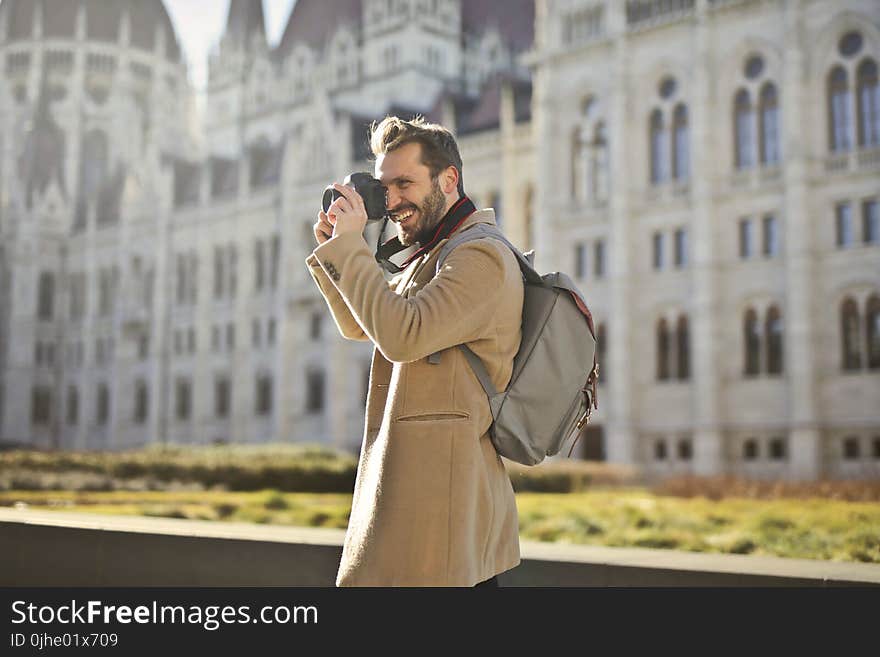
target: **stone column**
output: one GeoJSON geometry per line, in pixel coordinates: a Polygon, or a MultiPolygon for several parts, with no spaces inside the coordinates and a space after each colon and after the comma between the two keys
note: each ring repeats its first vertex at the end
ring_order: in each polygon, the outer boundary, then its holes
{"type": "Polygon", "coordinates": [[[610,165],[609,216],[610,313],[606,333],[608,337],[608,363],[600,365],[609,373],[608,429],[606,433],[606,453],[609,461],[617,463],[634,463],[636,459],[636,429],[634,421],[633,395],[634,383],[632,354],[632,293],[631,268],[634,261],[633,246],[636,241],[629,218],[628,201],[631,185],[630,167],[629,126],[632,118],[629,112],[630,89],[629,70],[629,53],[624,4],[611,1],[607,7],[607,30],[614,40],[613,58],[609,65],[612,69],[612,94],[608,104],[610,165]]]}
{"type": "Polygon", "coordinates": [[[716,138],[720,127],[714,119],[727,114],[715,111],[712,84],[715,67],[714,54],[713,25],[709,20],[706,0],[698,0],[696,7],[696,29],[693,89],[689,105],[690,147],[692,164],[690,178],[693,213],[689,231],[692,236],[693,256],[693,297],[689,312],[691,335],[693,410],[694,470],[701,475],[719,474],[723,469],[723,437],[720,430],[721,402],[719,336],[720,299],[718,278],[719,274],[713,201],[713,180],[717,178],[716,138]]]}
{"type": "Polygon", "coordinates": [[[787,2],[784,9],[785,31],[781,108],[782,112],[784,199],[784,231],[785,275],[787,295],[783,319],[785,328],[785,374],[790,397],[790,419],[789,452],[791,456],[791,475],[798,479],[817,479],[821,474],[821,446],[817,412],[818,401],[817,370],[815,352],[817,337],[813,317],[817,316],[814,310],[814,297],[819,281],[813,254],[816,248],[807,179],[810,154],[804,128],[804,108],[815,102],[808,94],[804,45],[803,9],[799,0],[787,2]]]}

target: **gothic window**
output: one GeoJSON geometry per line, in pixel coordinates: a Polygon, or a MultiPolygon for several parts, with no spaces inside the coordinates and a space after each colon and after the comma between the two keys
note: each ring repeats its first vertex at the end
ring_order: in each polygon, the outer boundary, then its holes
{"type": "Polygon", "coordinates": [[[860,443],[858,437],[854,436],[848,436],[843,439],[843,458],[846,460],[858,460],[861,455],[860,443]]]}
{"type": "Polygon", "coordinates": [[[271,236],[270,247],[270,259],[269,280],[269,284],[272,289],[276,289],[278,284],[280,261],[280,236],[276,234],[271,236]]]}
{"type": "Polygon", "coordinates": [[[269,345],[275,344],[276,338],[276,321],[273,317],[268,320],[267,331],[267,341],[269,345]]]}
{"type": "Polygon", "coordinates": [[[744,351],[745,358],[744,363],[744,374],[747,376],[754,376],[759,374],[760,368],[760,335],[757,314],[753,309],[749,308],[745,314],[743,325],[744,351]]]}
{"type": "Polygon", "coordinates": [[[575,268],[576,278],[581,279],[585,277],[587,269],[586,252],[586,245],[582,243],[575,244],[575,268]]]}
{"type": "Polygon", "coordinates": [[[847,74],[843,67],[837,65],[828,76],[829,129],[829,139],[831,151],[836,152],[846,151],[852,146],[850,142],[852,114],[847,74]]]}
{"type": "Polygon", "coordinates": [[[680,461],[691,461],[693,454],[693,450],[692,441],[688,438],[683,438],[678,441],[677,446],[677,455],[680,461]]]}
{"type": "Polygon", "coordinates": [[[687,233],[685,229],[677,229],[674,233],[674,260],[675,266],[680,268],[687,265],[687,233]]]}
{"type": "Polygon", "coordinates": [[[589,97],[584,101],[578,126],[574,130],[572,136],[572,195],[577,201],[598,204],[606,202],[608,197],[609,177],[608,137],[605,123],[601,117],[600,102],[593,97],[589,97]]]}
{"type": "Polygon", "coordinates": [[[678,318],[676,330],[676,343],[677,376],[679,380],[687,380],[690,376],[690,355],[689,326],[687,317],[683,315],[678,318]]]}
{"type": "Polygon", "coordinates": [[[187,291],[187,262],[185,254],[178,254],[176,261],[176,300],[179,305],[186,303],[187,291]]]}
{"type": "Polygon", "coordinates": [[[658,381],[664,381],[670,379],[670,364],[671,350],[669,330],[665,319],[660,319],[656,327],[656,377],[658,381]]]}
{"type": "Polygon", "coordinates": [[[72,426],[78,424],[79,412],[79,399],[78,388],[75,386],[69,386],[68,390],[66,408],[66,418],[67,424],[72,426]]]}
{"type": "Polygon", "coordinates": [[[214,251],[214,283],[213,290],[215,299],[223,298],[225,277],[225,266],[223,249],[219,246],[215,246],[214,251]]]}
{"type": "Polygon", "coordinates": [[[198,297],[198,257],[194,251],[189,254],[187,261],[187,274],[188,280],[187,293],[187,298],[190,304],[196,304],[198,297]]]}
{"type": "Polygon", "coordinates": [[[257,239],[255,242],[255,291],[262,291],[264,284],[265,258],[265,246],[262,239],[257,239]]]}
{"type": "Polygon", "coordinates": [[[665,440],[656,440],[654,443],[654,456],[655,460],[660,461],[666,460],[667,456],[667,446],[665,440]]]}
{"type": "Polygon", "coordinates": [[[32,390],[32,397],[31,420],[33,425],[47,426],[51,422],[52,412],[52,393],[51,389],[43,386],[35,386],[32,390]]]}
{"type": "Polygon", "coordinates": [[[678,104],[675,109],[673,119],[673,137],[674,141],[673,156],[673,177],[677,180],[686,180],[689,178],[690,168],[688,138],[688,116],[687,107],[683,104],[678,104]]]}
{"type": "Polygon", "coordinates": [[[776,86],[768,81],[761,90],[759,104],[759,134],[760,160],[762,164],[775,164],[779,162],[779,140],[778,121],[779,113],[776,86]]]}
{"type": "Polygon", "coordinates": [[[861,369],[860,326],[859,311],[856,303],[852,298],[846,298],[841,305],[840,317],[841,325],[842,368],[845,372],[861,369]]]}
{"type": "Polygon", "coordinates": [[[778,237],[778,230],[776,217],[772,215],[768,215],[763,218],[762,229],[763,227],[763,254],[768,257],[772,257],[778,255],[779,248],[778,237]]]}
{"type": "Polygon", "coordinates": [[[310,336],[311,340],[315,341],[320,340],[321,336],[322,319],[321,315],[317,313],[313,313],[311,316],[310,325],[310,336]]]}
{"type": "Polygon", "coordinates": [[[272,397],[273,381],[271,375],[265,374],[257,377],[256,384],[256,398],[255,411],[257,415],[262,416],[270,414],[272,410],[272,397]]]}
{"type": "Polygon", "coordinates": [[[863,241],[867,244],[875,244],[880,243],[880,203],[875,199],[871,199],[863,202],[862,206],[863,230],[863,241]]]}
{"type": "Polygon", "coordinates": [[[175,386],[175,415],[177,419],[182,421],[190,419],[191,411],[192,397],[191,384],[190,380],[185,378],[177,378],[175,386]]]}
{"type": "Polygon", "coordinates": [[[135,401],[133,419],[136,424],[144,424],[147,419],[149,411],[149,393],[146,381],[138,380],[135,386],[135,401]]]}
{"type": "Polygon", "coordinates": [[[226,328],[226,343],[227,349],[231,350],[235,348],[235,326],[233,323],[229,323],[226,328]]]}
{"type": "Polygon", "coordinates": [[[222,377],[215,380],[214,391],[214,396],[215,416],[219,418],[225,418],[229,416],[230,398],[230,383],[228,378],[222,377]]]}
{"type": "Polygon", "coordinates": [[[742,219],[739,223],[739,254],[741,259],[749,259],[753,254],[753,244],[752,223],[750,219],[742,219]]]}
{"type": "Polygon", "coordinates": [[[54,303],[54,275],[49,272],[42,272],[39,277],[38,288],[38,318],[41,320],[51,320],[53,317],[54,303]]]}
{"type": "Polygon", "coordinates": [[[743,444],[743,459],[747,461],[755,461],[758,457],[758,441],[752,438],[749,438],[743,444]]]}
{"type": "Polygon", "coordinates": [[[784,360],[783,351],[783,327],[781,315],[779,310],[776,306],[772,306],[768,311],[765,320],[765,336],[767,355],[767,373],[773,375],[777,375],[782,373],[784,360]]]}
{"type": "Polygon", "coordinates": [[[320,413],[324,409],[325,385],[325,376],[323,371],[318,370],[307,371],[306,400],[306,411],[310,414],[320,413]]]}
{"type": "Polygon", "coordinates": [[[606,364],[607,344],[607,335],[606,328],[604,323],[600,323],[597,328],[596,333],[596,358],[600,368],[600,372],[599,383],[602,384],[606,382],[608,378],[608,373],[609,369],[606,364]]]}
{"type": "Polygon", "coordinates": [[[262,139],[250,147],[250,187],[256,189],[271,185],[277,184],[280,177],[281,160],[283,153],[283,144],[272,146],[266,139],[262,139]]]}
{"type": "Polygon", "coordinates": [[[836,241],[838,247],[844,247],[852,245],[854,238],[853,232],[852,209],[850,203],[846,202],[837,204],[835,209],[836,241]]]}
{"type": "Polygon", "coordinates": [[[770,440],[769,445],[769,455],[771,460],[786,460],[788,451],[786,438],[781,437],[775,437],[770,440]]]}
{"type": "Polygon", "coordinates": [[[661,270],[664,265],[664,237],[663,233],[658,232],[653,235],[653,266],[655,270],[661,270]]]}
{"type": "Polygon", "coordinates": [[[597,240],[594,245],[594,253],[593,264],[594,274],[596,278],[602,278],[605,273],[605,245],[604,240],[597,240]]]}
{"type": "Polygon", "coordinates": [[[867,362],[869,369],[880,369],[880,296],[875,294],[868,299],[866,309],[867,362]]]}
{"type": "Polygon", "coordinates": [[[650,123],[651,165],[651,182],[657,184],[665,182],[668,178],[668,136],[664,127],[663,115],[660,109],[655,109],[652,113],[650,123]]]}
{"type": "Polygon", "coordinates": [[[254,319],[252,322],[252,345],[255,347],[259,347],[261,340],[261,325],[259,319],[254,319]]]}
{"type": "Polygon", "coordinates": [[[96,399],[96,408],[95,421],[98,426],[102,426],[106,425],[109,419],[110,405],[110,393],[107,384],[102,383],[98,385],[96,399]]]}
{"type": "Polygon", "coordinates": [[[735,100],[734,119],[735,141],[735,164],[738,169],[746,169],[754,165],[753,142],[753,110],[750,96],[748,90],[742,89],[736,95],[735,100]]]}
{"type": "Polygon", "coordinates": [[[235,298],[237,291],[237,249],[236,245],[231,243],[227,245],[226,251],[228,274],[228,293],[230,298],[235,298]]]}
{"type": "Polygon", "coordinates": [[[865,59],[859,66],[856,74],[857,80],[858,126],[858,142],[860,147],[871,147],[880,146],[880,84],[878,84],[878,74],[877,65],[872,59],[865,59]]]}

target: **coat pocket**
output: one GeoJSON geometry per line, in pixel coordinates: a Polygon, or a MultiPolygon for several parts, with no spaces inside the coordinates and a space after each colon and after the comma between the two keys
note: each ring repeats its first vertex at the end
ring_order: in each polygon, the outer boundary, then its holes
{"type": "Polygon", "coordinates": [[[397,417],[395,421],[400,422],[454,421],[467,420],[471,417],[465,412],[451,411],[449,412],[436,412],[413,414],[405,415],[397,417]]]}

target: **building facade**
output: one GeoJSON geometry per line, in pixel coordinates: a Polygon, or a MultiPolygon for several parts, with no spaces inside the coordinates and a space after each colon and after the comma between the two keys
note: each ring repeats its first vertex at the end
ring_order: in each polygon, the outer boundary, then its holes
{"type": "Polygon", "coordinates": [[[315,245],[311,229],[323,186],[353,170],[370,170],[367,126],[388,113],[421,114],[454,128],[462,148],[465,187],[479,205],[495,207],[508,236],[524,250],[535,247],[539,271],[564,270],[576,276],[598,321],[601,359],[600,410],[578,444],[581,457],[639,464],[655,474],[694,473],[799,478],[880,477],[880,7],[870,0],[547,0],[494,3],[482,0],[337,0],[330,11],[317,0],[297,0],[280,43],[269,47],[260,0],[231,0],[224,36],[211,54],[203,114],[197,113],[171,21],[159,0],[104,4],[88,0],[5,0],[0,7],[0,120],[0,440],[65,449],[122,449],[157,442],[317,442],[355,451],[360,442],[371,347],[339,338],[302,261],[315,245]]]}
{"type": "Polygon", "coordinates": [[[638,463],[657,473],[737,474],[795,478],[880,477],[880,242],[878,208],[880,186],[880,94],[876,69],[880,60],[880,5],[870,1],[777,0],[699,0],[608,2],[545,0],[537,3],[536,44],[528,60],[533,69],[537,263],[541,270],[563,265],[579,275],[604,337],[602,431],[595,433],[612,461],[638,463]]]}

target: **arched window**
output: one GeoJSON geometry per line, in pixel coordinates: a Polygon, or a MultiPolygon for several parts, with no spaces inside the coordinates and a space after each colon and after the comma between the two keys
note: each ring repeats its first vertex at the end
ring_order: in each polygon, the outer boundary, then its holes
{"type": "Polygon", "coordinates": [[[39,277],[38,288],[38,318],[41,320],[52,320],[54,312],[54,298],[55,294],[54,287],[54,275],[49,272],[42,272],[39,277]]]}
{"type": "Polygon", "coordinates": [[[858,142],[860,147],[870,147],[880,145],[880,84],[878,84],[878,74],[877,65],[872,59],[866,59],[859,66],[857,72],[858,133],[858,142]]]}
{"type": "Polygon", "coordinates": [[[688,113],[687,108],[683,103],[676,106],[673,117],[673,141],[674,145],[673,156],[673,177],[677,180],[687,180],[689,177],[690,167],[688,141],[688,113]]]}
{"type": "Polygon", "coordinates": [[[866,311],[867,360],[869,369],[880,369],[880,296],[872,295],[867,302],[866,311]]]}
{"type": "Polygon", "coordinates": [[[586,196],[585,192],[586,168],[586,146],[583,141],[581,134],[581,128],[577,127],[572,131],[571,146],[571,194],[572,198],[578,201],[584,201],[586,196]]]}
{"type": "Polygon", "coordinates": [[[765,337],[767,353],[767,373],[773,375],[782,373],[783,369],[783,327],[781,315],[779,310],[776,306],[772,306],[768,311],[765,321],[765,337]]]}
{"type": "Polygon", "coordinates": [[[846,371],[859,370],[861,365],[859,314],[856,302],[851,298],[846,298],[841,305],[841,327],[842,349],[842,369],[846,371]]]}
{"type": "Polygon", "coordinates": [[[609,170],[608,143],[605,124],[602,120],[596,123],[593,134],[593,146],[592,187],[592,197],[599,203],[607,201],[608,196],[609,178],[609,170]]]}
{"type": "Polygon", "coordinates": [[[66,412],[67,425],[76,425],[79,417],[79,396],[77,387],[71,385],[68,389],[66,412]]]}
{"type": "Polygon", "coordinates": [[[735,164],[738,169],[750,168],[754,163],[753,142],[753,110],[749,92],[742,88],[736,95],[735,99],[734,118],[735,146],[735,164]]]}
{"type": "Polygon", "coordinates": [[[760,123],[759,130],[760,160],[762,164],[775,164],[779,162],[779,147],[778,104],[776,87],[768,81],[761,90],[759,103],[759,115],[760,123]]]}
{"type": "Polygon", "coordinates": [[[851,146],[850,134],[851,118],[851,104],[846,71],[839,66],[833,69],[829,75],[828,80],[829,123],[829,138],[831,151],[840,152],[848,150],[851,146]]]}
{"type": "Polygon", "coordinates": [[[843,439],[843,458],[847,460],[858,460],[861,456],[860,442],[857,436],[848,436],[843,439]]]}
{"type": "Polygon", "coordinates": [[[757,316],[754,310],[750,308],[746,312],[743,324],[744,348],[745,361],[744,362],[744,374],[748,376],[753,376],[758,374],[760,369],[760,336],[757,316]]]}
{"type": "Polygon", "coordinates": [[[662,113],[660,109],[656,109],[651,113],[650,126],[651,162],[651,182],[656,184],[664,182],[668,179],[668,146],[667,142],[668,136],[664,127],[664,122],[662,113]]]}
{"type": "Polygon", "coordinates": [[[325,400],[325,373],[321,370],[312,370],[307,372],[306,403],[306,412],[310,414],[320,413],[324,410],[325,400]]]}
{"type": "Polygon", "coordinates": [[[108,386],[102,383],[98,387],[96,399],[96,411],[95,420],[97,425],[101,426],[106,425],[109,418],[110,396],[108,386]]]}
{"type": "Polygon", "coordinates": [[[677,375],[679,380],[689,380],[690,372],[689,329],[688,320],[686,316],[683,315],[678,318],[676,335],[677,341],[677,375]]]}
{"type": "Polygon", "coordinates": [[[598,325],[596,332],[596,354],[600,370],[599,384],[607,382],[609,369],[606,362],[607,346],[607,336],[604,322],[598,325]]]}
{"type": "Polygon", "coordinates": [[[656,376],[657,380],[664,381],[669,379],[670,375],[669,361],[670,359],[670,337],[668,327],[665,319],[661,319],[657,324],[656,333],[656,376]]]}
{"type": "Polygon", "coordinates": [[[135,390],[135,403],[133,419],[136,424],[142,424],[146,422],[148,414],[149,402],[149,396],[147,384],[141,380],[136,383],[135,390]]]}

